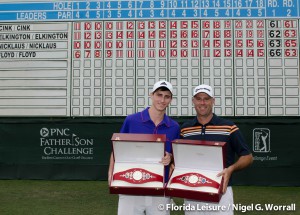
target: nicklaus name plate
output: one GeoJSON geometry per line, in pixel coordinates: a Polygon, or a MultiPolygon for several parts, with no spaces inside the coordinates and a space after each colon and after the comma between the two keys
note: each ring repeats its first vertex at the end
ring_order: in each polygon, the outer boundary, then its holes
{"type": "Polygon", "coordinates": [[[164,165],[159,161],[164,157],[166,136],[159,134],[138,134],[118,133],[114,133],[111,140],[112,140],[113,153],[115,161],[110,186],[110,193],[114,194],[149,195],[164,195],[164,165]]]}
{"type": "Polygon", "coordinates": [[[225,163],[225,142],[201,141],[181,139],[172,141],[173,153],[175,167],[169,180],[166,186],[166,190],[165,191],[166,195],[171,196],[184,198],[204,201],[219,202],[222,195],[221,192],[222,188],[223,178],[216,175],[223,170],[225,163]]]}

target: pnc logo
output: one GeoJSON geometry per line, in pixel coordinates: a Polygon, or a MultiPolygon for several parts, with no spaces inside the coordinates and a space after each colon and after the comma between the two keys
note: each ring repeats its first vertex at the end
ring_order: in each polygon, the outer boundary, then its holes
{"type": "Polygon", "coordinates": [[[42,128],[40,131],[40,135],[43,137],[48,137],[49,135],[49,130],[46,128],[42,128]]]}
{"type": "Polygon", "coordinates": [[[44,128],[46,127],[42,128],[41,127],[40,134],[43,137],[64,137],[69,136],[71,135],[70,130],[69,128],[44,128]]]}

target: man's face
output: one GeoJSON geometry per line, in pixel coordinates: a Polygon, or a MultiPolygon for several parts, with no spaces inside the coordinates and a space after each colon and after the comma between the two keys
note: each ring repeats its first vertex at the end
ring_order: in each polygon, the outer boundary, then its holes
{"type": "Polygon", "coordinates": [[[193,101],[194,106],[198,116],[204,117],[208,117],[209,116],[212,114],[213,107],[215,99],[211,97],[205,93],[199,93],[194,96],[192,101],[193,101]]]}
{"type": "Polygon", "coordinates": [[[171,103],[172,99],[172,95],[170,91],[166,90],[167,91],[161,91],[163,90],[159,89],[158,90],[151,94],[152,104],[152,106],[156,109],[160,111],[164,111],[168,106],[171,103]]]}

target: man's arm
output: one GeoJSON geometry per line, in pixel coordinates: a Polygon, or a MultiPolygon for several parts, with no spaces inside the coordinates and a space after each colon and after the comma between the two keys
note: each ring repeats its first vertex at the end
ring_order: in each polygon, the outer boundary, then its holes
{"type": "Polygon", "coordinates": [[[113,172],[114,160],[114,158],[113,153],[111,153],[109,165],[108,174],[108,184],[110,185],[111,180],[113,172]]]}
{"type": "Polygon", "coordinates": [[[238,160],[233,164],[227,168],[226,168],[216,176],[223,176],[224,179],[223,184],[223,193],[225,193],[226,192],[229,181],[230,178],[233,172],[241,170],[251,165],[253,161],[253,157],[252,154],[247,154],[249,155],[240,156],[238,160]]]}

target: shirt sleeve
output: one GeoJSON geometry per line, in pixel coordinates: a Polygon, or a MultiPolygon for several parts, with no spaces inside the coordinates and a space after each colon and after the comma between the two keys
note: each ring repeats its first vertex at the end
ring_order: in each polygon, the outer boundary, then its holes
{"type": "Polygon", "coordinates": [[[180,139],[181,137],[181,132],[180,134],[181,131],[179,126],[178,126],[176,134],[177,134],[175,139],[180,139]]]}
{"type": "Polygon", "coordinates": [[[175,127],[177,128],[172,131],[174,131],[174,135],[169,139],[171,140],[167,141],[166,150],[168,152],[173,153],[172,145],[172,141],[176,139],[179,139],[180,137],[180,129],[179,125],[175,127]]]}
{"type": "Polygon", "coordinates": [[[246,155],[251,154],[251,152],[240,130],[238,129],[235,130],[235,131],[231,133],[231,136],[232,148],[238,156],[242,156],[246,155]]]}
{"type": "Polygon", "coordinates": [[[127,116],[124,121],[122,126],[120,130],[120,133],[129,133],[129,121],[128,116],[127,116]]]}

